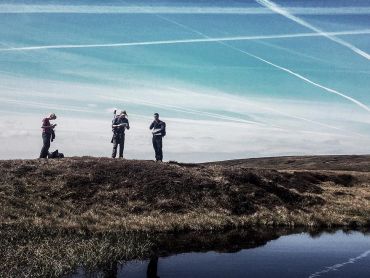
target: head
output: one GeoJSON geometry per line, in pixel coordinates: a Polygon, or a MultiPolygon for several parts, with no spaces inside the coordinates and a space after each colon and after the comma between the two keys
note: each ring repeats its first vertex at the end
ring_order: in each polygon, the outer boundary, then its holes
{"type": "Polygon", "coordinates": [[[154,120],[157,120],[155,121],[159,120],[159,114],[158,113],[154,113],[154,120]]]}
{"type": "Polygon", "coordinates": [[[120,114],[120,118],[121,117],[125,118],[127,115],[126,111],[124,110],[122,110],[120,114]]]}
{"type": "Polygon", "coordinates": [[[50,114],[49,118],[50,120],[54,120],[58,118],[57,117],[53,112],[52,114],[50,114]]]}

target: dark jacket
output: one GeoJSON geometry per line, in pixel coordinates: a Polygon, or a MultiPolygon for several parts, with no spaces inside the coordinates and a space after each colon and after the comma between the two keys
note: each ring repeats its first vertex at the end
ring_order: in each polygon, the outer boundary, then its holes
{"type": "Polygon", "coordinates": [[[159,120],[157,121],[153,121],[149,128],[149,129],[153,129],[153,136],[164,136],[165,128],[165,123],[163,121],[159,120]]]}
{"type": "Polygon", "coordinates": [[[53,129],[51,124],[50,123],[49,118],[44,118],[42,121],[42,126],[43,134],[50,134],[51,136],[51,141],[53,142],[55,139],[56,138],[54,129],[53,129]]]}
{"type": "Polygon", "coordinates": [[[127,118],[120,117],[116,117],[112,122],[112,125],[115,125],[126,124],[125,126],[117,127],[112,128],[113,133],[117,134],[126,132],[125,131],[125,129],[129,129],[129,122],[127,118]]]}
{"type": "Polygon", "coordinates": [[[125,130],[130,128],[129,126],[129,122],[127,118],[120,117],[118,116],[112,120],[112,125],[115,125],[126,124],[126,125],[119,127],[113,127],[112,130],[113,132],[113,136],[111,141],[113,144],[114,139],[118,140],[119,141],[122,139],[125,133],[125,130]]]}

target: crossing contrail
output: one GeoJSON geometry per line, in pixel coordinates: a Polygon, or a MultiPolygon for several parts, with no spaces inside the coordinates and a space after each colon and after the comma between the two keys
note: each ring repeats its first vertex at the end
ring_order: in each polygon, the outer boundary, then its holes
{"type": "Polygon", "coordinates": [[[370,112],[370,108],[363,103],[349,96],[334,89],[325,86],[313,81],[306,77],[287,68],[280,66],[248,52],[235,47],[234,47],[230,45],[228,46],[232,48],[251,57],[253,57],[261,61],[274,67],[284,71],[308,83],[324,90],[332,94],[335,94],[352,102],[369,112],[370,112]]]}
{"type": "MultiPolygon", "coordinates": [[[[293,118],[304,121],[317,124],[318,125],[337,130],[341,130],[341,129],[334,126],[329,125],[312,120],[297,116],[291,115],[278,111],[269,108],[263,107],[262,109],[275,112],[275,113],[293,118]]],[[[170,19],[161,15],[154,15],[164,20],[181,27],[183,28],[199,35],[206,38],[210,38],[205,34],[188,26],[178,22],[170,19]]],[[[230,48],[234,50],[241,51],[243,51],[237,48],[233,47],[224,42],[217,42],[220,44],[230,48]]]]}
{"type": "MultiPolygon", "coordinates": [[[[258,56],[228,44],[224,41],[216,41],[216,42],[234,50],[247,55],[272,66],[288,73],[310,84],[320,88],[330,93],[338,95],[352,102],[369,112],[370,112],[370,108],[361,102],[345,94],[331,88],[322,85],[309,79],[308,78],[289,69],[278,65],[273,63],[258,56]]],[[[194,32],[206,38],[210,38],[207,35],[199,31],[189,27],[176,21],[172,20],[162,16],[156,15],[156,16],[161,18],[167,21],[177,25],[194,32]]]]}
{"type": "Polygon", "coordinates": [[[275,3],[268,0],[256,0],[256,2],[285,17],[307,28],[312,30],[325,37],[332,41],[333,41],[349,49],[361,56],[369,60],[370,60],[370,55],[366,52],[347,42],[339,38],[335,37],[335,35],[325,32],[302,19],[296,16],[295,16],[287,10],[276,4],[275,3]]]}
{"type": "Polygon", "coordinates": [[[327,60],[326,60],[310,55],[297,51],[291,49],[286,47],[284,47],[264,41],[258,41],[259,44],[269,46],[267,47],[278,49],[286,52],[292,54],[306,58],[317,61],[321,63],[322,63],[333,65],[327,60]]]}
{"type": "MultiPolygon", "coordinates": [[[[93,48],[116,47],[145,46],[148,45],[166,45],[177,44],[196,43],[219,42],[235,41],[254,40],[282,39],[296,38],[307,37],[320,37],[324,34],[314,33],[297,33],[295,34],[282,34],[272,35],[250,36],[245,36],[223,37],[213,38],[206,36],[205,38],[197,39],[169,40],[150,41],[140,42],[109,43],[107,44],[72,44],[50,45],[32,46],[18,47],[4,48],[0,49],[0,52],[19,51],[43,50],[50,49],[62,49],[85,48],[93,48]]],[[[332,36],[349,35],[355,35],[370,34],[370,29],[365,29],[361,30],[343,31],[338,32],[334,32],[326,33],[332,36]]]]}

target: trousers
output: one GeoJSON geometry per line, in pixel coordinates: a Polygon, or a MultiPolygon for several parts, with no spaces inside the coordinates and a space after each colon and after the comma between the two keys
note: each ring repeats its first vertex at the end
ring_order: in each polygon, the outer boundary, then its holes
{"type": "Polygon", "coordinates": [[[45,133],[45,132],[42,134],[43,146],[40,153],[40,158],[47,158],[49,152],[51,137],[52,135],[49,133],[45,133]]]}
{"type": "Polygon", "coordinates": [[[162,142],[162,136],[153,136],[152,140],[153,146],[155,153],[156,162],[157,161],[162,161],[163,159],[162,142]]]}
{"type": "Polygon", "coordinates": [[[117,149],[119,144],[119,157],[122,158],[123,156],[124,148],[125,138],[125,134],[123,133],[118,136],[114,136],[112,140],[113,145],[112,158],[115,158],[117,154],[117,149]]]}

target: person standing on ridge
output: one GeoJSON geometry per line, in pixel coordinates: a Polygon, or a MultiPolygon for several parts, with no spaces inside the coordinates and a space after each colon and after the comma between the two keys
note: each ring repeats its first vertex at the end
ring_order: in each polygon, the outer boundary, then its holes
{"type": "Polygon", "coordinates": [[[126,129],[130,129],[129,122],[127,118],[126,119],[127,115],[126,111],[122,111],[119,116],[115,117],[112,122],[112,126],[113,136],[111,142],[113,145],[112,158],[116,158],[117,150],[119,144],[119,158],[123,158],[124,145],[125,139],[125,131],[126,129]]]}
{"type": "Polygon", "coordinates": [[[54,120],[58,117],[53,113],[48,116],[42,120],[42,134],[43,146],[40,153],[40,158],[47,158],[49,153],[50,143],[51,142],[55,139],[55,135],[54,128],[58,125],[56,124],[51,125],[50,121],[54,120]]]}
{"type": "Polygon", "coordinates": [[[151,124],[149,128],[152,132],[153,136],[152,140],[153,146],[155,153],[155,157],[156,161],[162,161],[163,159],[162,143],[162,139],[166,134],[166,126],[165,122],[161,121],[159,118],[159,114],[155,112],[154,116],[154,120],[151,124]]]}

